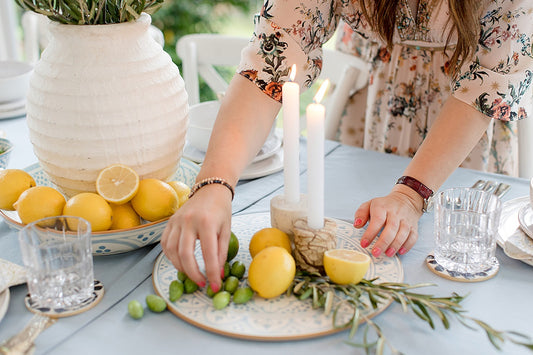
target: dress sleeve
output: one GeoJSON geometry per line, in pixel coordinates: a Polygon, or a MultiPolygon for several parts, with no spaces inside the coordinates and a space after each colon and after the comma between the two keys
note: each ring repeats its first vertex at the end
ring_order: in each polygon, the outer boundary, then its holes
{"type": "Polygon", "coordinates": [[[532,48],[533,22],[532,18],[533,6],[530,0],[491,0],[490,5],[481,20],[481,34],[473,60],[463,65],[456,79],[452,84],[452,95],[457,98],[471,105],[487,116],[504,121],[511,121],[524,118],[532,114],[533,108],[533,97],[531,85],[533,66],[532,48]]]}
{"type": "Polygon", "coordinates": [[[255,30],[249,45],[243,50],[237,72],[256,84],[262,91],[274,99],[281,102],[282,98],[281,90],[283,83],[289,80],[290,69],[294,63],[296,67],[296,76],[295,80],[303,90],[311,86],[320,73],[322,66],[322,54],[321,45],[327,41],[334,33],[339,17],[334,12],[335,0],[265,0],[261,13],[255,16],[255,30]]]}

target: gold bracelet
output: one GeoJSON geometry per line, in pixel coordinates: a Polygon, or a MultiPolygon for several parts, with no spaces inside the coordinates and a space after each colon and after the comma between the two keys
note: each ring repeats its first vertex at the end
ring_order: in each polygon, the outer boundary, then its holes
{"type": "Polygon", "coordinates": [[[232,202],[235,194],[234,189],[225,179],[217,177],[210,177],[202,180],[194,184],[188,197],[190,198],[199,190],[203,187],[207,185],[214,184],[220,184],[226,187],[230,190],[232,198],[232,202]]]}

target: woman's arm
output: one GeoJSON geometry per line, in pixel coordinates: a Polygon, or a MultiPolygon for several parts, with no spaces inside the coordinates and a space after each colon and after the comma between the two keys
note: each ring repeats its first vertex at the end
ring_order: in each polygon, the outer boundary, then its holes
{"type": "MultiPolygon", "coordinates": [[[[414,177],[433,190],[436,191],[448,177],[462,162],[477,143],[489,125],[490,119],[471,106],[451,96],[446,102],[424,141],[403,174],[414,177]]],[[[377,256],[384,252],[387,256],[392,256],[397,252],[403,254],[412,248],[418,237],[418,221],[422,213],[423,201],[422,197],[408,186],[396,184],[388,196],[373,199],[362,204],[355,214],[355,227],[361,228],[368,222],[368,226],[362,237],[361,245],[366,248],[381,230],[381,234],[372,250],[373,255],[377,256]]]]}
{"type": "MultiPolygon", "coordinates": [[[[226,258],[230,234],[231,220],[231,194],[227,187],[217,184],[211,184],[203,187],[171,217],[163,233],[161,242],[165,254],[177,269],[184,272],[194,281],[201,286],[205,286],[206,276],[213,290],[217,292],[221,284],[221,275],[226,258]],[[206,275],[201,274],[194,256],[195,243],[198,238],[201,242],[202,252],[206,267],[206,275]]],[[[210,177],[224,178],[231,186],[235,186],[241,173],[257,153],[266,139],[281,105],[260,91],[256,85],[240,75],[235,75],[222,102],[212,134],[204,162],[198,176],[197,181],[210,177]]]]}

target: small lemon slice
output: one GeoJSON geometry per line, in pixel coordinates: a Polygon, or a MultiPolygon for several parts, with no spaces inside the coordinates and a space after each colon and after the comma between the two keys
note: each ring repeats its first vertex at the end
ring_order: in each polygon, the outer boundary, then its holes
{"type": "Polygon", "coordinates": [[[337,284],[343,285],[346,284],[357,284],[363,279],[369,267],[370,261],[370,257],[366,254],[352,250],[344,249],[332,249],[325,252],[323,260],[325,270],[330,280],[337,284]]]}
{"type": "Polygon", "coordinates": [[[99,195],[103,197],[108,202],[120,205],[129,201],[134,197],[138,190],[139,186],[139,176],[133,169],[125,165],[119,164],[113,164],[101,170],[96,180],[96,189],[99,195]]]}

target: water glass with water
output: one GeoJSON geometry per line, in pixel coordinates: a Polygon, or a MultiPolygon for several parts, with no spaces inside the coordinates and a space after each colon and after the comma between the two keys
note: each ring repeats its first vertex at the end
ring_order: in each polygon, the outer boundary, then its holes
{"type": "Polygon", "coordinates": [[[496,243],[496,237],[502,205],[500,199],[493,193],[471,188],[453,188],[441,192],[435,196],[434,202],[435,206],[435,261],[449,271],[467,274],[473,274],[489,270],[499,264],[495,257],[496,243]]]}
{"type": "Polygon", "coordinates": [[[62,309],[69,309],[74,308],[92,296],[94,288],[94,278],[91,239],[91,230],[90,223],[83,218],[70,216],[59,216],[41,219],[25,226],[19,233],[19,239],[23,261],[27,269],[27,284],[32,303],[36,304],[39,308],[62,309]]]}

